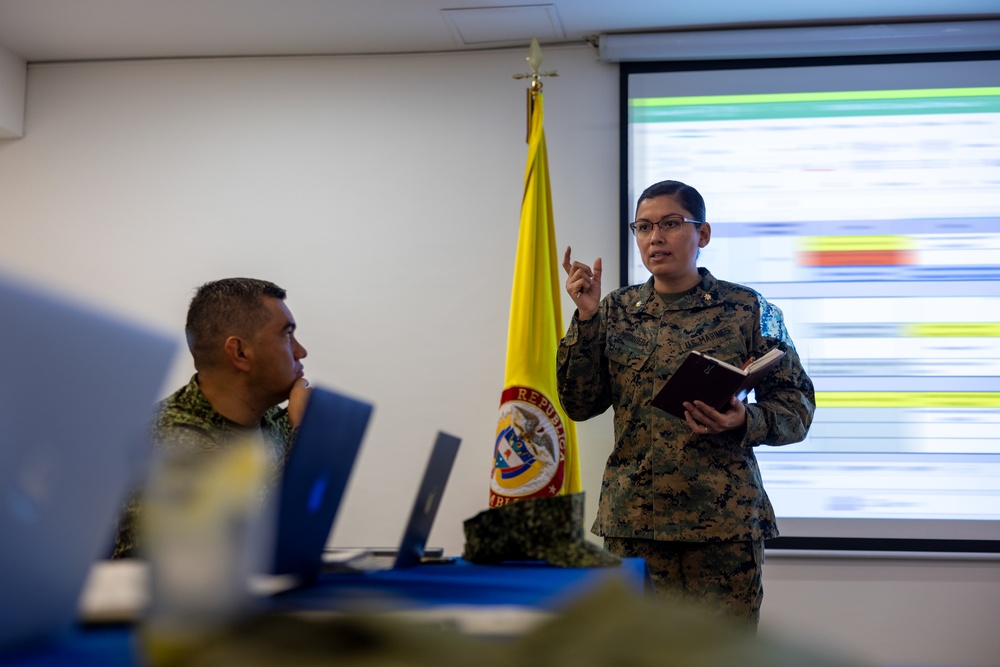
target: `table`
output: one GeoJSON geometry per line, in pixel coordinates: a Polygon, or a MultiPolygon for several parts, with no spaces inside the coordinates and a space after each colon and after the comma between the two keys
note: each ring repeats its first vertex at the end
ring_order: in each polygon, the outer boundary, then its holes
{"type": "Polygon", "coordinates": [[[543,562],[518,562],[495,565],[477,565],[460,559],[450,564],[421,565],[413,568],[364,572],[323,572],[318,581],[308,587],[274,597],[276,606],[298,609],[335,609],[352,604],[360,598],[376,596],[394,599],[399,606],[422,607],[441,605],[518,606],[555,612],[575,599],[612,578],[621,578],[639,594],[648,593],[651,584],[645,563],[641,558],[623,559],[621,567],[603,568],[555,568],[543,562]]]}
{"type": "MultiPolygon", "coordinates": [[[[314,585],[274,597],[267,605],[270,609],[291,611],[348,610],[356,607],[359,600],[381,599],[394,609],[439,608],[450,606],[489,608],[512,607],[555,612],[609,580],[619,578],[638,593],[651,591],[648,572],[643,559],[623,559],[622,566],[613,568],[556,568],[540,562],[509,563],[500,565],[478,565],[459,560],[452,564],[420,565],[409,569],[354,573],[324,573],[314,585]]],[[[133,667],[138,663],[133,649],[134,633],[130,626],[83,627],[64,634],[41,646],[3,655],[0,661],[6,667],[97,667],[133,667]]]]}

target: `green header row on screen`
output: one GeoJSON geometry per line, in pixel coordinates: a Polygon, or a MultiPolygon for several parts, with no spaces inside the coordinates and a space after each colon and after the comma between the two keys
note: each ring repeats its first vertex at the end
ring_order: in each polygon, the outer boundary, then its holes
{"type": "Polygon", "coordinates": [[[637,98],[629,101],[629,122],[664,122],[740,120],[791,118],[870,116],[891,115],[994,113],[1000,112],[1000,87],[979,87],[972,88],[871,91],[850,91],[737,95],[637,98]]]}

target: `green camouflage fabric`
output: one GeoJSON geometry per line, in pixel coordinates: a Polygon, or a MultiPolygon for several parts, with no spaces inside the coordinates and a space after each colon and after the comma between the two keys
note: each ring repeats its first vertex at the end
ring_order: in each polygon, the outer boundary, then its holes
{"type": "MultiPolygon", "coordinates": [[[[547,616],[543,616],[523,630],[504,632],[502,619],[510,617],[510,612],[500,613],[492,631],[481,634],[458,613],[442,619],[431,616],[407,618],[389,613],[260,614],[248,617],[171,656],[186,667],[287,667],[469,667],[612,667],[872,667],[874,663],[846,651],[777,635],[753,634],[699,608],[642,597],[622,581],[613,578],[594,588],[581,592],[547,616]]],[[[138,642],[139,662],[154,662],[138,642]]],[[[483,616],[469,612],[471,618],[483,616]]]]}
{"type": "Polygon", "coordinates": [[[587,541],[583,533],[584,493],[541,498],[528,498],[484,511],[464,522],[465,544],[463,559],[473,563],[492,564],[508,561],[540,560],[559,567],[604,567],[620,565],[620,558],[587,541]]]}
{"type": "MultiPolygon", "coordinates": [[[[151,438],[159,456],[182,457],[210,456],[227,448],[231,443],[255,434],[257,429],[245,427],[230,421],[214,410],[200,389],[195,374],[188,384],[158,404],[151,426],[151,438]]],[[[293,437],[293,430],[285,409],[276,406],[266,411],[260,422],[260,431],[270,457],[275,464],[276,477],[271,482],[275,481],[291,448],[293,437]]],[[[112,558],[141,557],[141,537],[138,533],[141,511],[140,493],[136,491],[127,502],[119,518],[112,558]]]]}
{"type": "Polygon", "coordinates": [[[757,630],[763,596],[762,566],[764,559],[764,545],[762,541],[677,542],[621,538],[605,538],[605,549],[624,558],[641,558],[646,562],[655,594],[662,599],[704,608],[706,612],[722,615],[753,632],[757,630]]]}
{"type": "Polygon", "coordinates": [[[575,317],[556,354],[558,394],[568,417],[581,422],[614,407],[615,446],[607,461],[594,532],[604,536],[693,542],[766,539],[778,535],[773,509],[763,487],[759,467],[752,448],[759,445],[783,445],[800,441],[806,436],[815,410],[814,390],[786,330],[781,311],[751,288],[716,280],[706,269],[700,268],[701,283],[669,306],[654,291],[653,282],[618,289],[603,298],[597,314],[585,323],[575,317]],[[691,350],[696,349],[738,366],[751,356],[760,356],[776,345],[786,353],[778,367],[756,387],[756,403],[748,403],[746,429],[716,434],[695,434],[684,421],[652,407],[651,399],[691,350]]]}

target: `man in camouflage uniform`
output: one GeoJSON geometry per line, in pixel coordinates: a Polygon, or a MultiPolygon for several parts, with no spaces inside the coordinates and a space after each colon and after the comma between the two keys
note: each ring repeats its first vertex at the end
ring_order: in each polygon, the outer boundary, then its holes
{"type": "Polygon", "coordinates": [[[614,407],[615,446],[606,464],[594,533],[604,536],[606,549],[620,556],[645,557],[658,592],[681,596],[724,608],[756,629],[762,595],[763,540],[778,535],[773,509],[764,490],[753,446],[790,444],[805,438],[815,410],[814,390],[786,330],[780,310],[750,288],[717,280],[705,269],[696,268],[697,252],[711,240],[703,200],[694,188],[675,181],[665,181],[649,187],[639,199],[633,230],[645,265],[653,275],[646,284],[626,287],[600,298],[601,259],[591,266],[570,260],[570,248],[566,250],[567,290],[579,308],[559,348],[557,375],[560,400],[569,417],[580,422],[614,407]],[[733,398],[722,413],[699,401],[686,404],[684,421],[651,406],[651,400],[692,349],[738,366],[776,346],[786,353],[779,365],[755,389],[756,402],[747,404],[733,398]]]}
{"type": "MultiPolygon", "coordinates": [[[[224,450],[235,442],[250,439],[263,443],[266,452],[279,470],[291,448],[293,429],[300,422],[308,397],[308,383],[304,377],[301,360],[308,354],[295,338],[296,323],[284,302],[286,291],[271,282],[246,278],[231,278],[207,283],[198,289],[189,306],[185,330],[196,371],[189,383],[159,404],[151,429],[154,444],[162,455],[174,457],[207,457],[224,450]],[[277,406],[287,400],[289,407],[282,409],[277,406]]],[[[138,494],[128,502],[120,519],[113,554],[117,558],[141,556],[141,536],[138,532],[141,504],[138,494]]]]}

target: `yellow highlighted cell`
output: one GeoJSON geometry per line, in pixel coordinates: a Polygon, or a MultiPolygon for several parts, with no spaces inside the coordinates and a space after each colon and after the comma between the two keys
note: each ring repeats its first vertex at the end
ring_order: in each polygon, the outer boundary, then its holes
{"type": "Polygon", "coordinates": [[[821,408],[993,408],[1000,408],[1000,392],[901,392],[816,392],[817,406],[821,408]]]}
{"type": "Polygon", "coordinates": [[[910,235],[873,235],[871,236],[817,236],[805,237],[801,239],[801,250],[807,252],[840,251],[871,251],[880,250],[908,251],[916,249],[915,243],[910,235]]]}
{"type": "Polygon", "coordinates": [[[1000,337],[1000,323],[980,322],[971,322],[963,323],[958,322],[954,323],[909,323],[902,325],[902,335],[906,337],[942,337],[979,338],[1000,337]]]}

